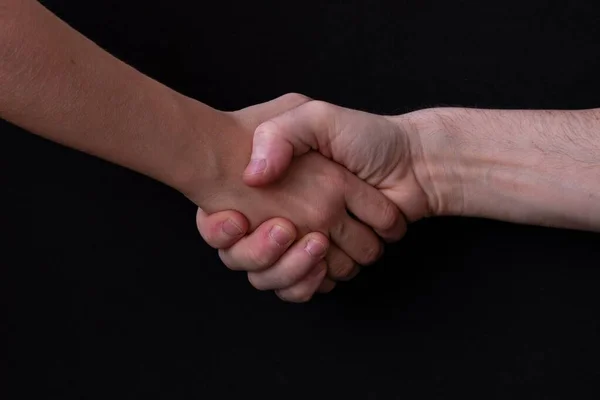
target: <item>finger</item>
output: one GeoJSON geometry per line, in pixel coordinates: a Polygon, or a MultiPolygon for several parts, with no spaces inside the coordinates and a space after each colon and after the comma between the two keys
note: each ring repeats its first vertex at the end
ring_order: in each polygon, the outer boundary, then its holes
{"type": "Polygon", "coordinates": [[[228,248],[238,242],[248,230],[248,221],[242,214],[236,211],[225,211],[214,213],[209,215],[198,207],[196,218],[197,227],[202,238],[212,247],[218,249],[223,249],[228,248]]]}
{"type": "Polygon", "coordinates": [[[290,302],[301,303],[309,301],[320,286],[326,276],[327,266],[325,261],[320,261],[301,281],[287,288],[275,291],[276,293],[282,300],[290,302]]]}
{"type": "Polygon", "coordinates": [[[375,230],[378,235],[388,242],[398,241],[405,235],[407,227],[405,218],[397,206],[378,190],[354,176],[349,174],[345,188],[345,198],[347,209],[362,222],[375,230]]]}
{"type": "Polygon", "coordinates": [[[323,102],[311,101],[264,122],[258,126],[254,133],[251,160],[244,172],[244,182],[251,186],[258,186],[271,183],[283,176],[290,164],[293,156],[301,155],[313,149],[317,150],[327,157],[331,157],[330,144],[336,131],[331,129],[335,124],[333,110],[335,106],[323,102]]]}
{"type": "Polygon", "coordinates": [[[374,231],[360,222],[347,215],[340,220],[330,231],[331,239],[339,248],[360,265],[368,265],[374,263],[383,253],[383,246],[374,231]]]}
{"type": "Polygon", "coordinates": [[[326,277],[325,277],[317,290],[318,293],[329,293],[335,288],[336,284],[334,281],[326,277]]]}
{"type": "Polygon", "coordinates": [[[324,259],[326,253],[329,245],[329,241],[325,235],[315,232],[307,235],[301,240],[296,243],[269,269],[259,272],[248,272],[248,279],[254,287],[260,290],[272,290],[288,288],[298,282],[312,270],[314,266],[324,259]]]}
{"type": "Polygon", "coordinates": [[[345,253],[337,246],[332,244],[326,256],[327,266],[327,276],[334,281],[346,281],[355,277],[360,271],[359,267],[353,259],[345,253]]]}
{"type": "Polygon", "coordinates": [[[259,271],[268,268],[275,263],[294,241],[296,237],[296,229],[292,223],[282,218],[274,218],[262,224],[253,232],[249,235],[241,239],[231,248],[219,251],[221,259],[226,266],[232,270],[259,271]]]}

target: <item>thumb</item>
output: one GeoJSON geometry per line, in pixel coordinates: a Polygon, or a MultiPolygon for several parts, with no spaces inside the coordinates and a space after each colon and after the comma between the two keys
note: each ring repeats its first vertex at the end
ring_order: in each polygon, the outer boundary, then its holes
{"type": "Polygon", "coordinates": [[[329,147],[331,131],[330,106],[326,103],[315,101],[311,101],[288,111],[263,123],[257,127],[254,133],[251,159],[244,172],[244,182],[250,186],[262,186],[273,182],[282,177],[289,166],[294,156],[299,156],[315,149],[329,158],[329,147]]]}

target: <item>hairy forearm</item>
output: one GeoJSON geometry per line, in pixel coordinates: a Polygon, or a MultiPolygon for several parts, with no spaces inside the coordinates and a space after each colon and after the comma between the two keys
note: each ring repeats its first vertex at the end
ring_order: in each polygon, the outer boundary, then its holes
{"type": "Polygon", "coordinates": [[[425,110],[416,119],[416,125],[422,127],[421,146],[424,150],[419,169],[422,179],[439,200],[435,204],[437,214],[485,217],[521,223],[589,230],[600,230],[600,109],[570,111],[502,110],[485,110],[448,108],[425,110]]]}
{"type": "MultiPolygon", "coordinates": [[[[0,117],[46,138],[135,170],[178,188],[192,172],[188,162],[190,148],[195,147],[195,160],[202,160],[207,166],[203,170],[209,172],[214,158],[214,140],[219,128],[221,113],[181,95],[153,80],[115,58],[65,24],[36,1],[30,0],[0,0],[0,117]]],[[[192,171],[196,178],[199,171],[192,171]]]]}

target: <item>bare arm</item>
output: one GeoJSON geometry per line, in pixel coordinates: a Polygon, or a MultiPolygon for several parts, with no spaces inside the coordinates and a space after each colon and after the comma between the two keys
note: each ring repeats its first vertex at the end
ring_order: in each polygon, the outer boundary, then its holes
{"type": "Polygon", "coordinates": [[[410,115],[421,139],[422,155],[416,165],[420,180],[429,192],[440,194],[434,205],[435,214],[477,216],[530,224],[600,231],[600,109],[571,111],[505,110],[485,110],[449,108],[418,111],[410,115]]]}
{"type": "Polygon", "coordinates": [[[194,148],[194,157],[201,160],[208,167],[193,173],[197,183],[207,180],[215,172],[216,162],[214,150],[222,147],[217,135],[225,128],[226,121],[223,114],[209,107],[179,94],[146,76],[107,53],[63,22],[34,0],[0,0],[0,117],[46,138],[94,155],[143,173],[179,189],[190,175],[189,148],[194,148]]]}
{"type": "MultiPolygon", "coordinates": [[[[145,174],[179,190],[208,213],[236,209],[248,217],[248,228],[278,244],[277,250],[267,255],[256,253],[254,247],[239,248],[253,257],[250,263],[235,265],[235,269],[249,269],[252,283],[258,288],[288,290],[284,297],[291,299],[308,299],[323,280],[327,266],[365,264],[371,263],[381,254],[382,246],[371,227],[388,239],[398,239],[404,232],[404,223],[394,205],[380,193],[339,166],[314,153],[295,163],[291,177],[265,190],[249,188],[242,183],[242,172],[251,151],[252,133],[259,123],[307,101],[305,97],[293,94],[231,113],[221,112],[177,93],[121,62],[71,28],[34,0],[0,0],[0,117],[43,137],[145,174]],[[274,217],[288,218],[299,230],[295,232],[291,223],[280,219],[274,231],[257,228],[270,226],[261,224],[274,217]],[[290,255],[279,257],[287,245],[297,250],[290,255]],[[362,223],[351,217],[346,210],[350,210],[362,223]],[[302,239],[294,243],[294,237],[303,235],[302,239]],[[268,268],[275,260],[276,266],[268,268]]],[[[218,217],[215,231],[241,234],[242,230],[226,224],[226,218],[218,217]]]]}

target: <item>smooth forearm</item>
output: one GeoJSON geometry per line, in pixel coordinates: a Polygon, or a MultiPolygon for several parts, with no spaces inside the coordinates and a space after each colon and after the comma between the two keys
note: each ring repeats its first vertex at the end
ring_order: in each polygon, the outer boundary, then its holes
{"type": "MultiPolygon", "coordinates": [[[[213,141],[218,135],[223,114],[183,96],[142,74],[109,54],[65,24],[35,1],[25,0],[3,2],[0,42],[0,117],[48,139],[91,154],[145,174],[177,188],[191,175],[190,148],[194,148],[195,160],[201,160],[207,167],[199,170],[211,171],[215,162],[213,141]]],[[[198,183],[198,174],[197,170],[192,172],[198,183]]]]}
{"type": "Polygon", "coordinates": [[[562,111],[510,110],[486,110],[447,108],[426,110],[416,113],[416,126],[421,127],[420,146],[424,150],[419,169],[421,178],[435,195],[437,214],[485,217],[521,223],[600,231],[600,110],[562,111]]]}

